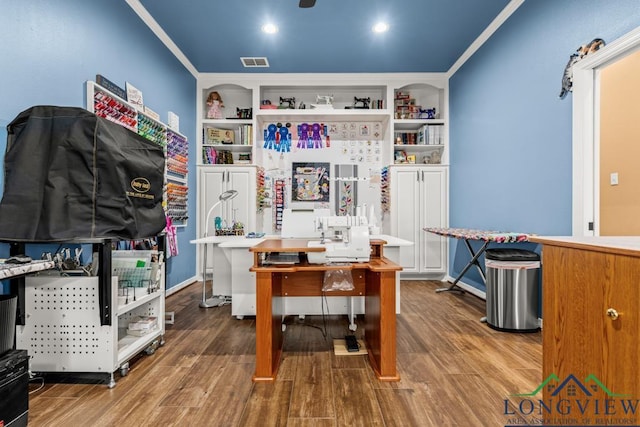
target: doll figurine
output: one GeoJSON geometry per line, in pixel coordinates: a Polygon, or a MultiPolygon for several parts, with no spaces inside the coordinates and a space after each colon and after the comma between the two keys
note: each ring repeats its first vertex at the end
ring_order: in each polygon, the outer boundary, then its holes
{"type": "Polygon", "coordinates": [[[222,119],[223,117],[222,112],[222,108],[224,108],[224,105],[220,95],[217,91],[212,91],[208,96],[206,103],[208,108],[207,113],[207,119],[222,119]]]}

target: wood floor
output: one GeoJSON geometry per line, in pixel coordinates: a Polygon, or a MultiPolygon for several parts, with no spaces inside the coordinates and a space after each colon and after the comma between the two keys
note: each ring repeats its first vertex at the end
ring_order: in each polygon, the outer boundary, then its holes
{"type": "Polygon", "coordinates": [[[37,392],[35,383],[31,385],[29,426],[277,426],[300,427],[344,426],[501,426],[514,423],[505,413],[505,401],[511,394],[533,391],[541,381],[541,334],[519,334],[496,332],[478,321],[484,314],[484,301],[468,294],[433,292],[442,283],[425,281],[402,281],[402,314],[398,316],[397,338],[398,364],[401,382],[384,384],[375,378],[365,356],[334,356],[331,339],[342,337],[349,332],[346,316],[328,316],[324,339],[322,316],[287,317],[284,354],[277,381],[272,384],[252,384],[255,356],[254,318],[236,319],[230,315],[230,307],[203,309],[198,307],[202,287],[197,283],[167,298],[166,310],[175,312],[175,324],[166,327],[166,344],[151,355],[140,356],[132,364],[128,375],[117,379],[117,386],[110,390],[103,384],[81,384],[47,383],[37,392]]]}

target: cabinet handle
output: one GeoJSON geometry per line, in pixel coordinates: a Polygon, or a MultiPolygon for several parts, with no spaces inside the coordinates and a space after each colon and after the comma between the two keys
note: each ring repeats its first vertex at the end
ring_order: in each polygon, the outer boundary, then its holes
{"type": "Polygon", "coordinates": [[[417,179],[417,181],[420,181],[420,171],[416,171],[417,179]]]}
{"type": "Polygon", "coordinates": [[[609,317],[613,320],[614,320],[618,319],[619,315],[617,311],[618,310],[612,309],[614,308],[609,308],[606,313],[608,317],[609,317]]]}

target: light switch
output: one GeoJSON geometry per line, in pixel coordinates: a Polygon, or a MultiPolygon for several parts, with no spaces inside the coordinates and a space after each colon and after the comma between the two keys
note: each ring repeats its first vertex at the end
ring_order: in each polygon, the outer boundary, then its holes
{"type": "Polygon", "coordinates": [[[613,185],[618,185],[619,181],[618,180],[618,173],[616,172],[610,174],[610,185],[615,186],[613,185]]]}

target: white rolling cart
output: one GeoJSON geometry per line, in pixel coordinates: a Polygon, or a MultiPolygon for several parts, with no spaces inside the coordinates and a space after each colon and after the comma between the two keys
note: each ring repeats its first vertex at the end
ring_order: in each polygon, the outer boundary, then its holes
{"type": "MultiPolygon", "coordinates": [[[[24,286],[24,323],[16,326],[16,340],[17,348],[27,349],[30,356],[30,370],[35,372],[76,373],[96,373],[108,375],[108,388],[115,387],[114,372],[119,371],[123,377],[129,373],[129,361],[141,352],[152,354],[164,341],[165,294],[164,289],[164,263],[160,252],[155,266],[145,266],[147,274],[135,279],[137,283],[123,284],[118,275],[122,271],[112,271],[111,263],[119,259],[118,250],[112,255],[110,249],[101,255],[100,265],[107,269],[105,273],[97,276],[83,276],[67,277],[50,275],[26,276],[24,286]],[[131,333],[128,329],[129,323],[144,317],[156,318],[156,325],[141,332],[131,333]]],[[[123,281],[133,282],[129,277],[123,281]]],[[[150,251],[134,251],[141,253],[150,251]]]]}

